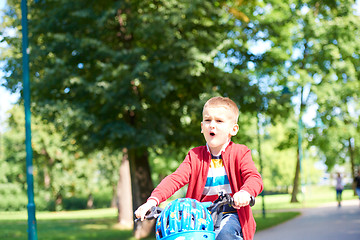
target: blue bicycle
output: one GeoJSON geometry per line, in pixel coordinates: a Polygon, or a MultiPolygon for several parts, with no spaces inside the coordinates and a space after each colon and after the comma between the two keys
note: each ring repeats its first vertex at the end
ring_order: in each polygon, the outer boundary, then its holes
{"type": "MultiPolygon", "coordinates": [[[[213,202],[204,202],[202,203],[196,200],[188,198],[183,198],[177,199],[167,205],[164,209],[157,207],[153,207],[145,217],[146,220],[157,219],[155,228],[156,232],[156,240],[215,240],[215,236],[214,227],[220,214],[222,215],[224,206],[232,206],[234,202],[233,198],[228,194],[224,194],[220,192],[217,200],[213,202]]],[[[255,204],[255,198],[251,195],[250,207],[255,204]]],[[[138,221],[139,219],[134,220],[138,221]]]]}

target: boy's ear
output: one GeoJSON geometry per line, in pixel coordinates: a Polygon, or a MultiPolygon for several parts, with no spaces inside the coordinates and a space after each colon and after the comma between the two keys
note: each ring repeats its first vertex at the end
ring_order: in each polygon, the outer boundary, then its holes
{"type": "Polygon", "coordinates": [[[234,125],[230,133],[232,136],[235,136],[237,133],[239,129],[239,128],[238,124],[234,124],[234,125]]]}
{"type": "Polygon", "coordinates": [[[203,123],[201,121],[201,133],[203,133],[203,123]]]}

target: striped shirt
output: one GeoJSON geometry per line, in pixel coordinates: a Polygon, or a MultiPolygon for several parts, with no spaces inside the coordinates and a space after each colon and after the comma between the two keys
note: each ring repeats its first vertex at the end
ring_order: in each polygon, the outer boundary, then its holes
{"type": "Polygon", "coordinates": [[[223,162],[221,155],[219,156],[213,156],[212,154],[212,157],[205,187],[203,192],[201,201],[205,202],[209,201],[213,201],[217,199],[218,198],[218,194],[221,190],[224,194],[228,193],[232,193],[231,190],[228,177],[224,167],[223,162]]]}

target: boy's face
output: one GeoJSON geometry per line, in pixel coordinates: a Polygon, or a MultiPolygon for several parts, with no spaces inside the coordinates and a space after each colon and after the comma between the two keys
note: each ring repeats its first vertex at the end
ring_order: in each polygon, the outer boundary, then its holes
{"type": "Polygon", "coordinates": [[[239,127],[235,121],[234,115],[231,111],[224,107],[210,107],[212,106],[204,108],[203,113],[203,120],[201,123],[201,129],[207,143],[210,148],[212,154],[219,154],[225,144],[227,144],[232,136],[236,135],[239,127]]]}

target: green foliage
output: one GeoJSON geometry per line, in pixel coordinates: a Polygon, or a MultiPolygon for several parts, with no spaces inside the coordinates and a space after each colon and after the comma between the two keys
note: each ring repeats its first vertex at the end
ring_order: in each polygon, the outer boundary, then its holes
{"type": "MultiPolygon", "coordinates": [[[[50,209],[54,211],[56,198],[60,196],[64,199],[61,208],[66,209],[81,209],[86,208],[87,197],[91,194],[96,196],[105,194],[108,203],[104,205],[104,197],[97,198],[95,207],[108,207],[112,198],[112,184],[115,184],[117,178],[116,174],[119,164],[119,156],[114,151],[111,155],[105,150],[92,155],[86,155],[74,144],[74,141],[68,142],[63,140],[62,133],[55,129],[54,125],[49,122],[44,121],[33,115],[32,122],[32,139],[34,170],[34,180],[35,200],[37,205],[37,209],[41,210],[50,209]],[[72,207],[68,202],[75,203],[72,207]],[[77,199],[77,201],[71,201],[71,199],[77,199]]],[[[24,142],[25,138],[24,119],[24,114],[22,110],[19,106],[15,106],[10,111],[11,116],[8,121],[8,130],[2,135],[4,153],[2,158],[0,158],[0,165],[4,167],[0,180],[0,184],[8,185],[12,182],[18,191],[16,195],[12,194],[4,194],[4,199],[10,203],[15,205],[13,207],[5,205],[0,209],[23,209],[27,204],[21,204],[27,199],[24,186],[26,181],[25,170],[25,147],[24,142]],[[13,198],[18,198],[18,201],[13,201],[13,198]]]]}
{"type": "Polygon", "coordinates": [[[1,162],[7,171],[2,172],[2,182],[18,182],[23,184],[26,182],[25,169],[25,144],[24,146],[25,138],[25,122],[24,115],[21,115],[20,109],[16,107],[16,111],[11,116],[8,121],[9,129],[12,129],[2,135],[3,152],[2,159],[0,159],[1,162]]]}
{"type": "Polygon", "coordinates": [[[317,125],[312,131],[314,137],[313,144],[319,146],[323,153],[330,170],[336,164],[344,163],[350,157],[355,163],[359,164],[358,158],[353,157],[359,155],[359,148],[354,144],[358,142],[359,129],[358,125],[359,119],[359,94],[358,96],[359,80],[359,39],[360,33],[359,16],[355,16],[351,8],[352,1],[344,1],[334,8],[327,10],[327,17],[320,22],[324,25],[321,31],[316,30],[319,37],[323,38],[323,44],[317,43],[316,47],[319,53],[317,57],[320,61],[319,68],[322,72],[317,78],[317,87],[313,89],[317,96],[317,102],[319,106],[317,118],[317,125]],[[353,141],[353,146],[349,143],[353,141]]]}
{"type": "Polygon", "coordinates": [[[289,129],[291,125],[291,122],[288,126],[280,124],[276,126],[269,127],[264,138],[262,146],[263,167],[264,171],[263,170],[264,185],[266,186],[266,190],[271,190],[275,191],[278,190],[282,191],[286,191],[292,186],[295,166],[293,159],[296,159],[296,148],[294,147],[284,149],[280,150],[277,148],[280,144],[288,139],[286,136],[285,129],[289,129]]]}
{"type": "Polygon", "coordinates": [[[0,204],[0,211],[17,211],[26,209],[27,203],[27,197],[26,193],[18,183],[0,183],[0,197],[1,195],[0,204]]]}
{"type": "MultiPolygon", "coordinates": [[[[294,130],[296,133],[297,124],[295,120],[289,119],[285,122],[278,122],[275,126],[269,123],[262,126],[260,134],[262,160],[263,168],[262,177],[264,182],[265,192],[287,192],[291,190],[293,185],[294,171],[296,162],[293,160],[296,159],[297,135],[292,134],[294,130]]],[[[322,173],[321,170],[315,168],[315,163],[319,161],[317,148],[304,148],[304,155],[302,163],[302,177],[303,175],[302,183],[307,184],[317,184],[320,179],[322,173]]],[[[260,168],[258,148],[256,145],[253,152],[253,158],[258,167],[260,168]]]]}
{"type": "MultiPolygon", "coordinates": [[[[230,57],[242,56],[242,60],[232,68],[251,62],[254,77],[248,77],[258,84],[263,97],[262,106],[266,113],[270,114],[274,125],[273,117],[289,110],[273,103],[275,98],[279,98],[278,104],[292,96],[296,115],[301,119],[310,106],[318,106],[318,112],[317,123],[323,124],[313,129],[305,130],[304,135],[311,144],[320,148],[317,159],[321,159],[331,168],[337,163],[342,164],[350,158],[358,164],[358,160],[359,148],[354,145],[357,141],[359,116],[358,96],[359,82],[359,47],[360,25],[359,16],[354,15],[353,1],[329,1],[320,3],[312,1],[299,2],[295,1],[261,1],[252,11],[251,19],[245,32],[234,35],[247,34],[249,46],[253,46],[255,42],[266,42],[266,48],[258,53],[253,50],[244,54],[245,43],[239,43],[231,52],[230,57]]],[[[296,141],[291,137],[297,134],[297,127],[288,130],[289,141],[282,149],[296,147],[296,141]]],[[[293,154],[293,162],[297,156],[293,154]]]]}
{"type": "Polygon", "coordinates": [[[170,147],[166,148],[166,147],[162,149],[159,149],[161,148],[154,150],[155,149],[150,149],[150,158],[149,156],[150,162],[150,166],[152,174],[152,178],[154,181],[155,185],[159,184],[162,179],[176,170],[177,168],[184,159],[188,151],[179,149],[175,151],[170,147]]]}
{"type": "MultiPolygon", "coordinates": [[[[240,131],[233,141],[247,145],[253,150],[255,162],[259,165],[255,114],[260,113],[265,118],[262,148],[265,184],[269,189],[290,187],[296,160],[297,136],[296,119],[302,117],[310,106],[318,106],[317,127],[303,131],[307,141],[303,146],[309,153],[304,165],[311,182],[315,182],[318,173],[311,165],[320,158],[330,167],[348,160],[350,153],[359,156],[359,111],[359,55],[360,49],[359,16],[355,16],[351,7],[354,1],[288,1],[273,0],[248,2],[234,1],[179,1],[173,0],[147,1],[86,1],[29,1],[29,21],[32,116],[35,186],[41,207],[45,209],[48,203],[57,199],[82,198],[106,188],[111,189],[117,179],[117,171],[124,147],[137,152],[149,151],[153,178],[157,182],[177,167],[189,148],[204,143],[200,130],[202,104],[211,96],[222,95],[231,97],[240,107],[240,131]],[[263,43],[264,49],[259,49],[259,43],[263,43]],[[315,149],[311,145],[318,147],[322,154],[315,149]]],[[[1,41],[8,44],[0,56],[4,63],[5,81],[3,85],[14,92],[22,89],[20,2],[9,0],[0,31],[1,41]]],[[[3,137],[4,154],[0,160],[0,183],[17,183],[25,187],[24,121],[20,109],[12,109],[8,130],[3,137]]],[[[359,164],[359,158],[352,157],[359,164]]]]}
{"type": "MultiPolygon", "coordinates": [[[[66,137],[74,138],[85,150],[102,149],[106,146],[112,149],[157,146],[174,142],[178,145],[187,147],[199,144],[202,138],[197,130],[200,119],[202,104],[211,96],[219,94],[230,96],[240,105],[244,113],[256,109],[257,87],[249,82],[245,65],[232,74],[224,73],[221,69],[214,67],[214,61],[219,53],[228,49],[228,34],[236,25],[234,16],[229,15],[226,10],[232,7],[232,13],[250,13],[245,6],[238,6],[231,1],[226,2],[220,1],[173,1],[106,1],[101,4],[88,4],[88,1],[43,1],[29,4],[29,24],[31,55],[32,98],[34,114],[39,114],[42,118],[54,123],[56,128],[63,129],[66,137]]],[[[16,88],[21,80],[15,66],[20,63],[21,58],[8,58],[5,71],[9,73],[6,84],[8,88],[16,88]]],[[[7,14],[10,18],[3,23],[7,26],[18,27],[12,19],[19,13],[13,3],[8,4],[17,11],[10,8],[7,14]]],[[[18,35],[4,39],[11,47],[18,39],[18,35]]]]}
{"type": "MultiPolygon", "coordinates": [[[[90,174],[96,168],[85,154],[96,154],[97,150],[107,150],[113,155],[120,149],[127,148],[130,152],[147,157],[148,148],[186,148],[204,143],[199,130],[202,106],[209,97],[220,94],[230,96],[241,106],[244,113],[253,111],[251,106],[256,106],[257,87],[249,82],[246,73],[229,73],[214,65],[214,60],[222,50],[227,51],[228,33],[235,27],[235,17],[228,12],[229,7],[236,7],[233,1],[177,1],[173,0],[149,1],[104,1],[100,3],[81,0],[77,1],[62,0],[29,2],[29,22],[32,113],[59,135],[53,137],[55,142],[46,138],[38,147],[48,146],[44,155],[39,154],[43,168],[38,170],[39,177],[45,179],[47,173],[52,179],[50,187],[52,198],[62,199],[82,190],[77,188],[85,186],[83,190],[90,190],[97,185],[91,183],[90,174]],[[85,168],[87,177],[78,177],[85,168]]],[[[5,59],[6,87],[10,89],[21,89],[21,59],[18,53],[20,38],[17,33],[4,39],[9,46],[9,56],[5,59]]],[[[20,30],[19,22],[13,20],[20,16],[18,5],[10,1],[4,26],[20,30]]],[[[144,167],[145,173],[149,171],[146,158],[143,166],[136,166],[136,154],[129,154],[130,166],[133,166],[133,186],[139,185],[135,171],[144,167]]],[[[153,187],[149,184],[140,190],[142,195],[147,194],[153,187]]],[[[137,201],[144,201],[147,197],[135,197],[137,201]]],[[[150,179],[141,179],[143,183],[150,183],[150,179]]],[[[133,188],[133,194],[137,194],[138,188],[133,188]]],[[[148,174],[140,174],[146,178],[148,174]]]]}
{"type": "MultiPolygon", "coordinates": [[[[57,127],[64,128],[67,135],[74,136],[83,148],[90,150],[107,146],[114,148],[120,147],[140,147],[166,143],[167,139],[172,137],[174,129],[181,127],[179,120],[190,96],[184,93],[191,93],[192,98],[205,90],[216,68],[211,66],[218,47],[225,37],[230,25],[222,17],[223,12],[214,7],[214,2],[205,3],[201,1],[159,1],[155,3],[151,1],[107,1],[89,6],[87,1],[54,1],[33,3],[29,7],[32,81],[32,100],[36,103],[33,108],[44,118],[55,122],[57,127]]],[[[8,86],[15,86],[20,79],[9,78],[8,86]]]]}
{"type": "Polygon", "coordinates": [[[67,199],[63,199],[62,205],[65,211],[66,210],[73,210],[86,209],[87,205],[87,199],[85,198],[73,197],[71,197],[67,199]]]}

